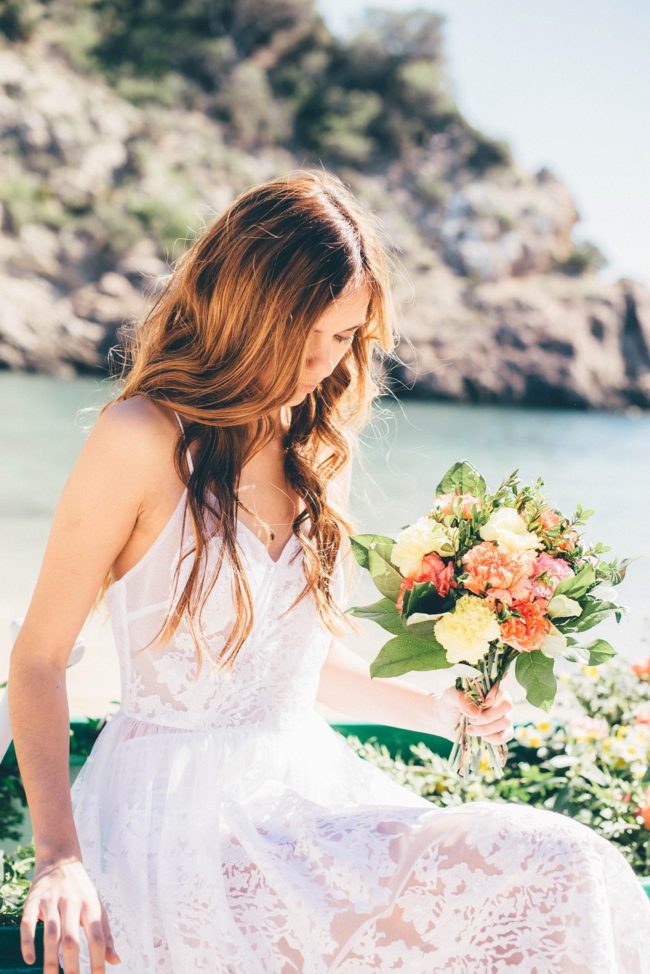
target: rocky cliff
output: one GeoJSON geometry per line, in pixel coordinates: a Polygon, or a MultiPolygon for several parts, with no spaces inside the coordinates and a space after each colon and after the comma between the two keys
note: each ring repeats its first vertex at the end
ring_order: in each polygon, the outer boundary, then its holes
{"type": "MultiPolygon", "coordinates": [[[[298,156],[294,139],[280,135],[263,143],[233,136],[233,122],[200,98],[190,97],[179,75],[165,81],[165,99],[130,90],[75,60],[44,30],[24,40],[5,39],[0,48],[0,128],[3,150],[0,184],[0,367],[68,374],[105,371],[107,351],[118,342],[118,326],[142,313],[190,233],[250,184],[323,157],[303,150],[298,156]]],[[[395,283],[403,339],[389,373],[398,393],[479,401],[613,408],[650,407],[650,292],[630,279],[607,285],[597,276],[601,259],[594,248],[573,241],[578,214],[567,189],[546,169],[533,174],[520,169],[505,148],[482,137],[457,112],[444,108],[444,124],[433,124],[390,155],[353,159],[360,143],[354,142],[331,163],[384,224],[399,263],[395,283]]]]}

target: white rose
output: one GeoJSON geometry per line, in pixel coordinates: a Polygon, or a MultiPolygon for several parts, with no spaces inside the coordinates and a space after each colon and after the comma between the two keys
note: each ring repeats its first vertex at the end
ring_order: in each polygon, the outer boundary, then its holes
{"type": "Polygon", "coordinates": [[[547,613],[550,618],[566,618],[577,617],[581,615],[583,610],[579,603],[575,600],[561,594],[553,596],[548,604],[547,609],[547,613]]]}
{"type": "Polygon", "coordinates": [[[549,631],[540,648],[541,652],[546,656],[554,659],[562,656],[567,646],[567,641],[566,636],[559,631],[555,626],[551,624],[549,631]]]}
{"type": "Polygon", "coordinates": [[[513,553],[521,552],[542,547],[542,540],[534,533],[528,532],[526,524],[522,517],[513,508],[503,507],[493,512],[486,523],[480,530],[480,536],[487,541],[494,541],[502,548],[513,553]]]}
{"type": "Polygon", "coordinates": [[[423,516],[398,534],[391,553],[391,561],[405,578],[420,574],[422,561],[425,555],[434,552],[441,556],[449,557],[456,553],[458,545],[458,531],[441,524],[430,518],[423,516]]]}

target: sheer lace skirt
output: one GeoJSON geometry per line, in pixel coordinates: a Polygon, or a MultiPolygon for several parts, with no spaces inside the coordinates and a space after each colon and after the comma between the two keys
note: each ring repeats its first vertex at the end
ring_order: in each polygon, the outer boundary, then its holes
{"type": "MultiPolygon", "coordinates": [[[[586,827],[559,814],[525,806],[482,801],[443,810],[405,789],[356,755],[320,715],[313,711],[277,726],[236,726],[214,730],[181,730],[117,713],[103,730],[73,786],[73,806],[85,864],[105,904],[122,964],[111,969],[132,974],[185,974],[189,971],[234,974],[366,974],[373,972],[485,974],[650,974],[650,904],[629,865],[614,847],[586,827]]],[[[90,970],[83,932],[81,971],[90,970]]]]}

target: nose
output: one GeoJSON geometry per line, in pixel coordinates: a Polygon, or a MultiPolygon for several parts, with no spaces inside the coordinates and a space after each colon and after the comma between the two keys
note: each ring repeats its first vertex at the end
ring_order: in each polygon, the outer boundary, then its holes
{"type": "Polygon", "coordinates": [[[327,344],[307,354],[305,362],[306,370],[310,376],[319,376],[323,377],[332,372],[336,364],[333,352],[327,344]]]}

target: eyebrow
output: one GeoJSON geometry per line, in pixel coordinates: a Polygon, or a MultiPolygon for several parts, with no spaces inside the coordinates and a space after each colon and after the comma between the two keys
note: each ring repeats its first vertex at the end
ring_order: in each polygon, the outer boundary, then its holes
{"type": "MultiPolygon", "coordinates": [[[[366,323],[364,322],[359,323],[359,324],[352,326],[349,328],[343,330],[343,333],[355,330],[361,327],[366,323]]],[[[321,333],[316,330],[313,331],[316,333],[321,333]]]]}

